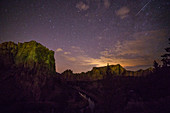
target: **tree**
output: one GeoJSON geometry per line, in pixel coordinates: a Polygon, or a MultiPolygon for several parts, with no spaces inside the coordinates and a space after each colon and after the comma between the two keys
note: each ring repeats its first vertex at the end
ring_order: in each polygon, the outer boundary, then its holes
{"type": "Polygon", "coordinates": [[[157,62],[154,60],[153,65],[156,71],[157,69],[158,71],[159,66],[157,62]]]}
{"type": "MultiPolygon", "coordinates": [[[[165,49],[167,53],[161,56],[162,57],[164,58],[161,60],[163,63],[163,67],[170,67],[170,47],[166,48],[165,49]]],[[[170,37],[169,40],[170,42],[170,37]]],[[[170,44],[170,43],[169,42],[169,44],[170,44]]]]}
{"type": "Polygon", "coordinates": [[[112,77],[111,69],[109,63],[107,65],[106,75],[106,79],[110,80],[112,77]]]}
{"type": "Polygon", "coordinates": [[[153,64],[154,70],[155,72],[159,71],[161,66],[158,64],[156,60],[154,60],[153,64]]]}

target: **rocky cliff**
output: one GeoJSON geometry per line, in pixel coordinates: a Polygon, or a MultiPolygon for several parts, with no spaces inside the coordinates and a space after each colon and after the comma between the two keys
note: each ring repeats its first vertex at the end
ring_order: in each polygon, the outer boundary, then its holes
{"type": "Polygon", "coordinates": [[[53,112],[66,113],[66,109],[70,113],[71,109],[74,112],[87,104],[86,100],[85,100],[75,91],[71,89],[64,83],[59,79],[59,75],[55,71],[55,65],[54,52],[45,47],[39,43],[35,41],[28,42],[15,44],[14,42],[5,42],[0,45],[0,113],[49,113],[53,112]]]}
{"type": "Polygon", "coordinates": [[[119,64],[115,65],[111,65],[102,67],[93,67],[93,69],[92,70],[85,73],[83,72],[79,74],[75,74],[70,70],[66,70],[66,71],[62,73],[62,77],[68,80],[100,80],[106,77],[107,74],[108,76],[108,70],[109,72],[109,73],[112,77],[117,76],[145,76],[153,72],[153,69],[151,68],[149,68],[145,70],[139,69],[141,70],[135,71],[129,71],[124,68],[119,64]],[[109,67],[109,71],[108,69],[109,67]]]}
{"type": "MultiPolygon", "coordinates": [[[[154,70],[151,68],[149,68],[145,70],[139,69],[141,70],[135,71],[131,71],[127,70],[124,68],[119,64],[115,65],[111,65],[109,66],[110,70],[110,74],[114,76],[144,76],[152,72],[154,70]]],[[[108,66],[103,66],[105,67],[95,67],[91,70],[92,71],[87,73],[92,73],[92,76],[103,76],[101,75],[105,76],[106,75],[108,70],[108,66]]]]}
{"type": "Polygon", "coordinates": [[[15,67],[22,68],[27,68],[30,70],[36,70],[36,72],[40,72],[40,70],[43,72],[48,71],[55,72],[55,64],[54,55],[54,51],[50,50],[39,43],[38,43],[35,41],[32,41],[28,42],[15,44],[14,42],[7,42],[0,44],[0,64],[2,68],[7,68],[7,69],[15,67]]]}
{"type": "Polygon", "coordinates": [[[20,93],[19,97],[18,95],[17,97],[21,99],[22,97],[26,100],[35,100],[37,101],[41,99],[42,93],[45,88],[42,91],[42,88],[48,85],[52,85],[54,83],[50,82],[52,83],[48,82],[51,81],[53,76],[55,73],[55,65],[54,52],[45,47],[39,43],[35,41],[32,41],[28,42],[15,44],[14,42],[5,42],[1,44],[0,45],[0,80],[2,81],[0,85],[1,91],[4,92],[0,95],[4,101],[9,99],[11,99],[7,97],[5,99],[3,95],[10,95],[8,96],[12,99],[16,98],[15,96],[13,97],[12,98],[9,92],[13,93],[14,95],[20,93]]]}

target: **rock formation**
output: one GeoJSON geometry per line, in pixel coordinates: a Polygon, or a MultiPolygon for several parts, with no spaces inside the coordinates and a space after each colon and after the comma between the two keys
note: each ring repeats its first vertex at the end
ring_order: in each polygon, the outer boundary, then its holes
{"type": "Polygon", "coordinates": [[[31,41],[29,42],[15,44],[14,42],[5,42],[0,45],[0,113],[22,113],[20,112],[28,113],[32,112],[36,113],[40,113],[61,112],[59,113],[68,112],[78,110],[83,107],[88,103],[75,91],[71,89],[64,83],[59,79],[59,74],[55,72],[55,65],[54,52],[45,47],[39,43],[35,41],[31,41]]]}
{"type": "Polygon", "coordinates": [[[49,72],[55,72],[55,64],[54,55],[54,51],[50,50],[47,48],[41,45],[41,44],[34,41],[32,41],[28,42],[15,44],[14,42],[7,42],[0,44],[0,63],[2,67],[1,69],[4,68],[10,68],[14,67],[19,68],[27,68],[30,70],[36,70],[36,72],[43,71],[43,74],[46,70],[49,72]]]}
{"type": "MultiPolygon", "coordinates": [[[[93,67],[92,70],[85,73],[75,74],[73,73],[68,74],[67,69],[66,71],[62,73],[62,77],[66,79],[67,80],[72,80],[70,81],[75,80],[99,80],[104,79],[107,75],[107,70],[108,66],[104,66],[102,67],[93,67]]],[[[153,72],[153,69],[151,68],[149,68],[145,70],[139,69],[141,70],[135,71],[129,71],[124,68],[119,64],[115,65],[109,65],[110,70],[110,74],[112,77],[117,76],[145,76],[153,72]]],[[[70,71],[72,72],[70,69],[69,73],[70,71]]]]}
{"type": "MultiPolygon", "coordinates": [[[[7,42],[0,44],[0,67],[1,65],[0,72],[0,80],[4,82],[5,83],[0,85],[4,87],[5,88],[0,91],[4,91],[5,95],[10,90],[12,90],[14,94],[20,93],[21,94],[17,97],[23,98],[27,100],[32,100],[36,101],[40,100],[42,94],[42,90],[41,90],[53,76],[55,73],[55,65],[54,52],[45,47],[39,43],[35,41],[32,41],[28,42],[15,44],[14,42],[7,42]],[[8,87],[9,85],[11,89],[7,89],[8,87]],[[19,97],[22,96],[24,97],[19,97]]],[[[8,98],[3,98],[7,100],[10,98],[6,97],[8,98]]],[[[1,97],[5,97],[2,94],[1,97]]],[[[14,96],[12,99],[16,98],[14,96]]]]}

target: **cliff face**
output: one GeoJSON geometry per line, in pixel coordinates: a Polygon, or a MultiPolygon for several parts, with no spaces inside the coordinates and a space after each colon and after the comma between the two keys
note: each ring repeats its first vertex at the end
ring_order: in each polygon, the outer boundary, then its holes
{"type": "Polygon", "coordinates": [[[124,75],[129,76],[146,76],[151,73],[153,72],[153,68],[150,67],[150,68],[143,70],[141,69],[137,71],[125,71],[124,75]]]}
{"type": "Polygon", "coordinates": [[[15,63],[14,58],[16,56],[17,52],[17,44],[16,44],[12,42],[6,42],[1,44],[0,45],[0,63],[1,69],[6,67],[11,68],[13,66],[14,66],[15,63]]]}
{"type": "Polygon", "coordinates": [[[7,42],[0,44],[0,63],[3,68],[10,68],[14,67],[23,68],[27,68],[30,70],[36,70],[37,72],[41,70],[45,71],[46,70],[53,72],[55,72],[55,67],[54,52],[43,46],[41,44],[34,41],[29,41],[31,42],[20,43],[16,44],[12,42],[7,42]]]}
{"type": "Polygon", "coordinates": [[[43,90],[47,90],[46,89],[42,87],[47,87],[48,85],[52,86],[53,82],[49,82],[52,78],[55,73],[55,65],[54,52],[45,47],[39,43],[38,43],[34,41],[33,41],[28,42],[15,44],[14,42],[7,42],[0,44],[0,80],[2,81],[0,84],[0,90],[3,92],[1,96],[3,101],[10,99],[7,95],[6,99],[5,96],[7,93],[12,92],[9,94],[20,94],[16,97],[11,95],[8,96],[12,98],[11,99],[19,98],[23,98],[26,100],[40,100],[43,90]]]}
{"type": "Polygon", "coordinates": [[[129,71],[124,68],[119,64],[115,65],[111,65],[110,64],[109,69],[108,71],[108,66],[100,67],[93,67],[93,69],[92,70],[85,73],[76,74],[70,73],[72,74],[69,74],[65,72],[62,73],[62,77],[68,80],[100,80],[104,78],[105,78],[108,73],[109,70],[110,75],[113,76],[145,76],[151,73],[152,73],[153,69],[151,68],[146,69],[146,70],[130,71],[129,71]]]}
{"type": "Polygon", "coordinates": [[[95,67],[91,70],[92,72],[92,74],[96,74],[96,72],[102,74],[100,75],[104,75],[105,76],[107,71],[109,71],[110,71],[110,74],[116,75],[120,75],[126,70],[119,64],[115,65],[110,65],[109,68],[111,69],[108,70],[108,67],[107,66],[101,67],[95,67]]]}
{"type": "MultiPolygon", "coordinates": [[[[110,70],[110,74],[113,76],[145,76],[151,73],[153,70],[152,68],[149,68],[145,70],[141,70],[143,69],[136,71],[129,71],[124,68],[119,64],[115,65],[111,65],[109,66],[110,70]]],[[[105,66],[103,67],[95,67],[89,72],[87,74],[91,75],[93,78],[100,79],[104,78],[105,75],[106,77],[108,69],[107,68],[109,67],[105,66]]]]}
{"type": "Polygon", "coordinates": [[[54,52],[45,47],[39,43],[33,41],[28,42],[15,44],[14,42],[7,42],[0,44],[0,106],[0,113],[22,113],[20,112],[27,113],[39,113],[39,112],[43,113],[58,112],[62,113],[66,110],[71,110],[71,108],[75,113],[75,109],[80,107],[84,107],[87,103],[83,98],[81,98],[79,94],[64,84],[62,82],[59,78],[59,74],[55,73],[55,67],[54,52]],[[68,107],[73,105],[73,108],[68,107]]]}

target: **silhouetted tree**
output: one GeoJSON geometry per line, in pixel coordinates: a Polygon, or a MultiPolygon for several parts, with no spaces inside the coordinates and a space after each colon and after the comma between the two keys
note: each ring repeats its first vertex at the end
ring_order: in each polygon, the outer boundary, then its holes
{"type": "Polygon", "coordinates": [[[121,73],[120,64],[118,64],[118,71],[119,69],[118,73],[120,76],[121,73]]]}
{"type": "MultiPolygon", "coordinates": [[[[169,67],[170,65],[170,47],[166,48],[165,49],[167,53],[161,56],[162,57],[164,58],[161,60],[163,63],[163,67],[169,67]]],[[[170,37],[169,40],[170,42],[170,37]]],[[[169,44],[170,44],[170,43],[169,42],[169,44]]]]}
{"type": "Polygon", "coordinates": [[[106,79],[110,80],[112,77],[111,69],[109,63],[107,65],[106,75],[106,79]]]}
{"type": "Polygon", "coordinates": [[[111,68],[110,67],[108,63],[107,66],[106,75],[103,81],[103,85],[105,89],[105,93],[109,91],[107,90],[110,89],[112,78],[111,68]]]}
{"type": "Polygon", "coordinates": [[[156,71],[157,71],[159,67],[158,63],[154,60],[153,65],[156,71]]]}

